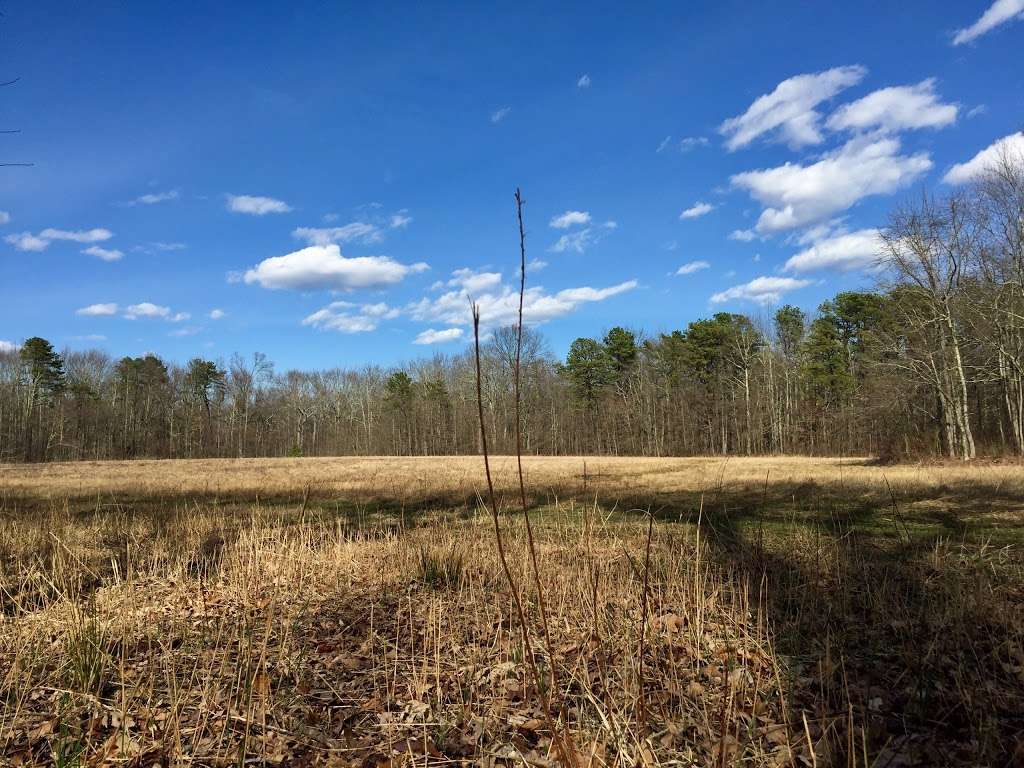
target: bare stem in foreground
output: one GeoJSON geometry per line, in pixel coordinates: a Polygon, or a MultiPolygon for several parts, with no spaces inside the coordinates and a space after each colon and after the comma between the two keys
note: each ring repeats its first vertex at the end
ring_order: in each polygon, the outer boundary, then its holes
{"type": "MultiPolygon", "coordinates": [[[[494,527],[496,547],[503,572],[509,587],[517,615],[525,657],[532,676],[534,685],[541,697],[545,724],[551,734],[555,746],[563,765],[572,765],[576,764],[552,718],[550,702],[552,691],[544,688],[530,640],[529,630],[520,594],[508,564],[499,518],[499,514],[490,467],[483,406],[480,341],[480,317],[479,306],[474,303],[472,309],[475,349],[476,389],[481,438],[481,447],[484,459],[485,471],[488,490],[488,501],[494,527]]],[[[555,658],[549,658],[549,662],[553,668],[555,658]]]]}

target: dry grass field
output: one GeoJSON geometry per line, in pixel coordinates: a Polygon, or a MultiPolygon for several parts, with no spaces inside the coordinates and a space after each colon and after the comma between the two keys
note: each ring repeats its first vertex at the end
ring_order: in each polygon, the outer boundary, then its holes
{"type": "Polygon", "coordinates": [[[1019,764],[1024,758],[1024,470],[1020,464],[881,466],[860,458],[657,459],[529,458],[524,461],[537,544],[536,580],[518,502],[514,457],[493,460],[508,562],[531,631],[524,647],[511,590],[497,555],[492,520],[477,497],[486,489],[480,457],[105,462],[0,467],[0,765],[556,765],[874,766],[1019,764]],[[550,700],[555,734],[544,712],[550,700]]]}

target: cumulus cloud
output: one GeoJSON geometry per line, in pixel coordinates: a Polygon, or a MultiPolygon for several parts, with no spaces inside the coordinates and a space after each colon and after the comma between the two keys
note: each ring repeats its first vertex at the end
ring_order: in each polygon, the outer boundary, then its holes
{"type": "Polygon", "coordinates": [[[742,242],[752,242],[757,236],[755,232],[749,229],[738,229],[733,231],[728,235],[729,239],[742,242]]]}
{"type": "Polygon", "coordinates": [[[333,243],[345,243],[355,241],[365,244],[380,242],[383,238],[381,231],[376,225],[363,222],[353,222],[342,226],[322,228],[301,227],[294,229],[291,235],[297,239],[306,241],[309,245],[317,245],[321,246],[333,243]]]}
{"type": "Polygon", "coordinates": [[[8,235],[4,237],[5,242],[12,245],[18,250],[28,252],[40,252],[49,247],[50,241],[41,238],[29,232],[20,233],[8,235]]]}
{"type": "Polygon", "coordinates": [[[113,237],[113,233],[103,228],[96,228],[88,230],[76,230],[72,231],[46,228],[37,235],[27,232],[9,235],[5,237],[5,241],[22,251],[40,252],[47,249],[53,241],[70,241],[80,243],[93,243],[105,241],[113,237]]]}
{"type": "Polygon", "coordinates": [[[227,194],[227,209],[233,212],[261,216],[268,214],[286,213],[292,211],[292,207],[283,201],[268,197],[259,196],[239,195],[227,194]]]}
{"type": "Polygon", "coordinates": [[[691,207],[682,211],[679,217],[682,220],[698,218],[714,210],[715,206],[711,204],[702,201],[698,201],[691,207]]]}
{"type": "Polygon", "coordinates": [[[854,130],[861,131],[875,129],[892,132],[910,129],[945,127],[955,122],[958,112],[958,105],[942,103],[935,91],[936,79],[930,78],[915,85],[888,87],[873,92],[862,98],[838,108],[827,120],[827,127],[833,130],[854,130]]]}
{"type": "Polygon", "coordinates": [[[567,229],[573,226],[590,224],[591,216],[589,212],[583,211],[576,211],[570,210],[552,218],[549,223],[549,226],[556,229],[567,229]]]}
{"type": "Polygon", "coordinates": [[[403,210],[390,216],[389,225],[392,229],[402,229],[408,226],[412,221],[412,217],[408,216],[403,210]]]}
{"type": "Polygon", "coordinates": [[[311,246],[285,255],[266,259],[244,273],[242,279],[249,284],[256,283],[267,289],[319,290],[350,290],[382,287],[398,283],[408,275],[426,270],[428,266],[422,262],[409,265],[400,263],[386,256],[371,256],[347,258],[342,255],[338,244],[311,246]]]}
{"type": "Polygon", "coordinates": [[[125,206],[131,207],[139,205],[151,205],[172,200],[178,199],[179,195],[179,190],[169,190],[169,191],[154,193],[147,193],[124,203],[125,206]]]}
{"type": "Polygon", "coordinates": [[[809,165],[789,163],[774,168],[746,172],[731,176],[732,185],[749,191],[751,196],[765,206],[755,227],[760,234],[769,234],[814,224],[850,207],[861,199],[870,195],[890,194],[911,184],[933,166],[928,154],[923,152],[908,156],[900,154],[900,143],[897,138],[855,137],[841,147],[809,165]]]}
{"type": "Polygon", "coordinates": [[[209,311],[208,317],[212,320],[217,320],[221,319],[225,317],[227,313],[221,309],[216,308],[209,311]]]}
{"type": "Polygon", "coordinates": [[[675,274],[678,275],[688,275],[706,269],[710,267],[710,263],[703,260],[694,260],[696,261],[691,261],[679,267],[675,274]]]}
{"type": "Polygon", "coordinates": [[[591,77],[587,74],[582,74],[577,81],[577,87],[583,89],[591,87],[591,77]]]}
{"type": "Polygon", "coordinates": [[[102,260],[110,262],[120,260],[124,255],[122,251],[115,249],[108,249],[97,246],[91,246],[81,251],[85,254],[93,256],[102,260]]]}
{"type": "Polygon", "coordinates": [[[455,341],[461,338],[464,332],[462,328],[456,327],[440,330],[428,329],[418,334],[413,343],[421,345],[428,345],[455,341]]]}
{"type": "MultiPolygon", "coordinates": [[[[523,298],[523,317],[525,323],[533,325],[544,323],[575,311],[581,304],[602,301],[633,289],[638,285],[635,279],[605,288],[582,287],[565,289],[552,294],[547,292],[541,285],[527,288],[523,298]]],[[[470,297],[466,289],[460,287],[433,298],[425,298],[406,307],[407,314],[415,320],[457,326],[471,324],[470,297]]],[[[482,323],[490,328],[515,323],[518,314],[519,294],[517,289],[506,285],[497,284],[472,298],[480,307],[482,323]]]]}
{"type": "Polygon", "coordinates": [[[0,353],[13,353],[19,351],[20,346],[8,340],[0,340],[0,353]]]}
{"type": "Polygon", "coordinates": [[[315,327],[322,330],[332,330],[343,333],[361,333],[375,330],[383,320],[392,319],[400,314],[399,310],[383,303],[360,304],[344,301],[336,301],[306,317],[301,324],[315,327]]]}
{"type": "Polygon", "coordinates": [[[956,32],[951,43],[955,46],[971,42],[998,27],[1010,21],[1024,19],[1024,0],[995,0],[979,19],[971,25],[956,32]]]}
{"type": "Polygon", "coordinates": [[[500,285],[502,278],[499,272],[480,272],[467,268],[453,270],[452,277],[446,284],[450,287],[460,287],[471,296],[500,285]]]}
{"type": "Polygon", "coordinates": [[[118,304],[114,303],[96,303],[76,310],[76,314],[86,316],[112,316],[118,312],[118,304]]]}
{"type": "Polygon", "coordinates": [[[837,234],[817,241],[809,247],[789,258],[783,267],[785,271],[803,273],[824,270],[851,271],[871,267],[877,263],[879,248],[879,231],[875,229],[863,229],[854,232],[837,234]]]}
{"type": "Polygon", "coordinates": [[[511,111],[511,107],[502,107],[494,111],[491,115],[490,119],[493,124],[498,124],[506,118],[511,111]]]}
{"type": "Polygon", "coordinates": [[[944,175],[943,180],[946,184],[957,185],[967,183],[977,178],[1000,160],[1003,156],[1016,157],[1024,162],[1024,130],[1004,137],[996,141],[988,147],[980,151],[971,159],[963,163],[956,164],[944,175]]]}
{"type": "Polygon", "coordinates": [[[761,276],[743,284],[731,287],[724,291],[716,293],[709,299],[713,303],[722,303],[733,300],[749,301],[765,305],[778,303],[785,293],[805,287],[811,284],[810,280],[783,277],[761,276]]]}
{"type": "Polygon", "coordinates": [[[181,322],[189,320],[191,316],[188,312],[181,312],[173,313],[169,307],[159,305],[149,302],[142,302],[137,304],[133,304],[125,307],[123,315],[124,319],[134,320],[142,318],[149,319],[162,319],[172,322],[181,322]]]}
{"type": "Polygon", "coordinates": [[[830,99],[843,90],[860,82],[867,72],[866,68],[858,65],[833,68],[822,72],[795,76],[783,81],[769,94],[762,95],[754,101],[744,114],[728,119],[721,124],[719,131],[726,139],[726,146],[731,152],[746,146],[759,137],[766,134],[779,137],[793,148],[821,143],[823,139],[818,124],[821,115],[813,108],[830,99]]]}

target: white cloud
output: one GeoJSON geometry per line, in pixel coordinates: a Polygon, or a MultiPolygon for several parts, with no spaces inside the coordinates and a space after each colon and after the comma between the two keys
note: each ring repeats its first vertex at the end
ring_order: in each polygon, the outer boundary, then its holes
{"type": "Polygon", "coordinates": [[[39,235],[41,239],[52,241],[56,240],[71,241],[79,243],[92,243],[105,241],[110,239],[113,235],[111,231],[101,228],[96,228],[88,230],[79,230],[71,231],[48,228],[42,231],[39,235]]]}
{"type": "Polygon", "coordinates": [[[198,334],[203,329],[199,326],[195,326],[193,325],[180,328],[169,332],[167,336],[176,337],[185,337],[198,334]]]}
{"type": "Polygon", "coordinates": [[[663,152],[668,146],[672,140],[672,136],[666,136],[660,143],[656,151],[658,153],[663,152]]]}
{"type": "Polygon", "coordinates": [[[212,320],[218,320],[226,317],[226,312],[218,308],[215,308],[209,312],[208,317],[212,320]]]}
{"type": "Polygon", "coordinates": [[[499,272],[478,272],[468,268],[453,270],[451,279],[446,282],[448,287],[460,287],[471,296],[486,290],[491,289],[501,284],[502,278],[499,272]]]}
{"type": "Polygon", "coordinates": [[[715,206],[711,204],[702,201],[698,201],[691,207],[682,211],[679,217],[682,220],[698,218],[714,210],[715,206]]]}
{"type": "Polygon", "coordinates": [[[784,293],[811,285],[811,280],[769,276],[762,276],[740,285],[734,286],[724,291],[713,294],[710,300],[713,303],[722,303],[732,300],[744,300],[766,305],[778,303],[784,293]]]}
{"type": "Polygon", "coordinates": [[[320,228],[302,227],[294,229],[291,235],[297,239],[304,240],[310,245],[324,246],[333,243],[344,243],[352,241],[358,241],[364,244],[380,242],[384,237],[376,225],[363,222],[354,222],[338,227],[320,228]]]}
{"type": "Polygon", "coordinates": [[[11,244],[18,250],[28,252],[40,252],[49,247],[50,241],[38,237],[29,232],[23,232],[21,233],[8,235],[4,237],[5,242],[11,244]]]}
{"type": "Polygon", "coordinates": [[[401,229],[407,227],[412,222],[413,218],[402,212],[397,212],[399,213],[392,214],[390,218],[389,225],[392,229],[401,229]]]}
{"type": "Polygon", "coordinates": [[[792,149],[820,143],[823,139],[818,127],[819,114],[814,109],[817,105],[832,98],[841,91],[859,82],[867,73],[867,69],[859,65],[833,68],[822,72],[795,76],[781,82],[772,93],[763,95],[753,102],[744,114],[724,121],[718,131],[726,137],[726,146],[731,151],[744,147],[763,134],[777,133],[792,149]]]}
{"type": "Polygon", "coordinates": [[[589,212],[583,211],[567,211],[562,214],[554,217],[549,221],[549,226],[556,229],[566,229],[576,225],[582,225],[589,224],[591,220],[591,216],[589,212]]]}
{"type": "Polygon", "coordinates": [[[20,346],[10,341],[6,340],[0,340],[0,353],[11,353],[16,352],[20,350],[20,346]]]}
{"type": "Polygon", "coordinates": [[[996,163],[1004,154],[1012,157],[1017,156],[1024,163],[1024,130],[1004,137],[979,152],[970,160],[963,163],[956,164],[944,175],[943,180],[946,184],[957,185],[967,183],[977,178],[996,163]]]}
{"type": "Polygon", "coordinates": [[[583,89],[591,87],[591,77],[587,74],[582,74],[577,81],[577,87],[583,89]]]}
{"type": "Polygon", "coordinates": [[[463,328],[454,327],[442,330],[428,329],[418,334],[413,343],[421,345],[427,345],[439,343],[444,343],[459,340],[463,335],[463,328]]]}
{"type": "Polygon", "coordinates": [[[344,301],[336,301],[309,315],[303,320],[301,324],[315,327],[322,330],[332,330],[344,333],[357,333],[373,331],[378,327],[381,321],[395,318],[400,314],[399,310],[382,303],[368,304],[360,304],[344,301]]]}
{"type": "Polygon", "coordinates": [[[169,316],[171,311],[169,307],[156,305],[150,302],[143,302],[128,306],[125,310],[125,316],[127,319],[148,318],[164,318],[169,316]]]}
{"type": "Polygon", "coordinates": [[[286,213],[292,210],[291,206],[284,202],[270,197],[227,194],[227,207],[229,211],[246,214],[262,216],[268,214],[286,213]]]}
{"type": "Polygon", "coordinates": [[[118,305],[115,303],[96,303],[76,310],[76,314],[86,316],[110,316],[118,313],[118,305]]]}
{"type": "Polygon", "coordinates": [[[675,274],[678,275],[688,275],[706,269],[710,267],[710,263],[703,260],[696,260],[686,263],[678,268],[675,274]]]}
{"type": "Polygon", "coordinates": [[[178,199],[179,195],[178,190],[170,190],[165,192],[153,193],[144,194],[130,201],[123,204],[130,207],[138,205],[150,205],[171,200],[178,199]]]}
{"type": "Polygon", "coordinates": [[[563,235],[548,250],[559,253],[567,251],[574,251],[582,254],[586,249],[600,241],[612,230],[617,229],[617,224],[612,220],[596,226],[591,226],[563,235]]]}
{"type": "Polygon", "coordinates": [[[5,211],[0,211],[0,225],[6,225],[11,221],[11,217],[9,213],[5,211]]]}
{"type": "Polygon", "coordinates": [[[535,258],[527,263],[527,271],[530,272],[543,270],[544,268],[548,266],[548,262],[538,258],[535,258]]]}
{"type": "Polygon", "coordinates": [[[827,120],[827,127],[833,130],[853,130],[860,131],[876,129],[893,132],[910,129],[937,128],[950,125],[957,120],[958,105],[941,103],[934,90],[936,79],[930,78],[915,85],[889,87],[877,90],[860,99],[844,105],[836,110],[827,120]]]}
{"type": "Polygon", "coordinates": [[[497,124],[504,120],[511,111],[511,107],[503,107],[494,111],[491,115],[490,119],[493,124],[497,124]]]}
{"type": "Polygon", "coordinates": [[[969,119],[982,115],[986,113],[988,109],[985,104],[979,104],[967,111],[966,117],[969,119]]]}
{"type": "Polygon", "coordinates": [[[785,271],[803,273],[821,270],[849,271],[871,267],[877,262],[879,247],[879,231],[875,229],[863,229],[854,232],[838,234],[818,241],[806,249],[789,258],[783,267],[785,271]]]}
{"type": "Polygon", "coordinates": [[[900,155],[900,141],[895,138],[855,137],[837,150],[826,154],[818,161],[807,166],[791,163],[769,169],[745,172],[731,177],[732,185],[745,189],[765,206],[756,225],[758,233],[768,234],[814,224],[850,207],[861,199],[870,195],[890,194],[911,184],[932,167],[931,158],[924,152],[909,156],[900,155]]]}
{"type": "Polygon", "coordinates": [[[115,249],[108,249],[97,246],[91,246],[81,251],[85,254],[90,255],[109,262],[120,260],[124,255],[122,251],[115,249]]]}
{"type": "Polygon", "coordinates": [[[999,26],[1015,19],[1024,19],[1024,0],[996,0],[975,23],[956,32],[952,42],[955,46],[970,42],[985,34],[999,26]]]}
{"type": "Polygon", "coordinates": [[[742,230],[734,230],[728,235],[729,239],[742,242],[751,242],[757,237],[756,233],[749,229],[742,230]]]}
{"type": "MultiPolygon", "coordinates": [[[[523,298],[523,317],[525,323],[533,325],[540,324],[575,311],[581,304],[600,301],[634,289],[637,285],[635,279],[599,290],[591,287],[568,288],[553,294],[547,293],[541,285],[527,288],[523,298]]],[[[414,320],[458,326],[467,325],[472,322],[469,296],[465,290],[451,290],[434,299],[426,298],[406,306],[406,311],[414,320]]],[[[493,289],[472,297],[480,308],[482,325],[493,327],[515,323],[518,314],[519,298],[518,286],[496,285],[493,289]]]]}
{"type": "Polygon", "coordinates": [[[348,290],[382,287],[400,282],[408,275],[426,270],[428,266],[422,262],[410,265],[405,265],[385,256],[371,256],[348,258],[343,256],[337,243],[319,246],[312,246],[281,256],[266,259],[244,273],[243,279],[247,283],[257,283],[267,289],[319,290],[348,290]]]}
{"type": "Polygon", "coordinates": [[[173,313],[169,307],[159,305],[149,302],[142,302],[125,307],[123,317],[126,319],[133,320],[141,318],[152,319],[162,319],[172,322],[181,322],[189,320],[191,316],[186,312],[181,312],[173,313]]]}
{"type": "Polygon", "coordinates": [[[48,228],[36,235],[26,232],[5,236],[5,241],[22,251],[40,252],[47,249],[53,241],[71,241],[81,243],[90,243],[101,242],[109,239],[114,235],[108,230],[100,228],[71,231],[48,228]]]}

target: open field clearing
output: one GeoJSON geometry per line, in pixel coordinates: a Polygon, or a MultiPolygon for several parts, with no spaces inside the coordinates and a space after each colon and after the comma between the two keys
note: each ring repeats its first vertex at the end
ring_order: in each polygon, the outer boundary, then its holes
{"type": "Polygon", "coordinates": [[[674,459],[526,458],[524,464],[533,512],[542,612],[516,496],[515,458],[493,460],[509,563],[530,629],[529,648],[522,643],[514,601],[498,557],[491,519],[476,497],[486,489],[480,457],[99,462],[0,467],[0,761],[17,765],[441,765],[820,765],[1009,765],[1024,758],[1024,469],[1020,464],[881,466],[862,459],[674,459]],[[544,713],[550,696],[554,732],[544,713]]]}

